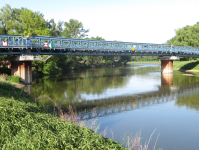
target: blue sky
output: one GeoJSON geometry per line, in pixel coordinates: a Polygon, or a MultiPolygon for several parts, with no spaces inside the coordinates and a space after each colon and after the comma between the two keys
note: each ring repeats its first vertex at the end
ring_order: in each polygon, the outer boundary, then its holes
{"type": "Polygon", "coordinates": [[[7,0],[0,3],[0,8],[6,4],[10,4],[12,8],[16,8],[25,7],[34,11],[39,11],[44,14],[44,18],[49,20],[54,18],[56,22],[60,21],[69,21],[70,18],[76,19],[82,22],[85,29],[90,29],[90,32],[88,33],[89,37],[94,36],[100,36],[108,40],[118,40],[128,42],[155,43],[165,43],[169,39],[176,35],[174,30],[183,27],[187,25],[193,25],[199,22],[199,16],[198,18],[199,11],[198,7],[199,5],[199,1],[193,0],[69,0],[36,0],[32,1],[22,0],[7,0]]]}

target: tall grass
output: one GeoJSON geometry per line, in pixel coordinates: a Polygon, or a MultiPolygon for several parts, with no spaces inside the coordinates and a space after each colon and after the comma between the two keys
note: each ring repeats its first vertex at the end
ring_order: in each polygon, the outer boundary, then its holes
{"type": "MultiPolygon", "coordinates": [[[[136,136],[132,136],[132,134],[128,135],[129,136],[124,136],[123,141],[125,143],[125,147],[135,150],[149,150],[149,145],[153,135],[156,129],[155,129],[150,136],[149,140],[146,140],[143,146],[141,142],[141,138],[142,140],[141,134],[141,130],[134,135],[136,136]]],[[[153,150],[155,150],[155,149],[157,142],[157,141],[159,137],[159,133],[156,139],[156,141],[153,147],[153,150]]]]}
{"type": "MultiPolygon", "coordinates": [[[[98,132],[100,125],[96,123],[97,120],[99,116],[98,116],[94,118],[94,113],[95,115],[96,108],[94,108],[92,112],[93,112],[92,120],[94,120],[90,123],[88,123],[88,120],[80,120],[81,112],[78,113],[76,108],[71,106],[68,107],[68,111],[66,112],[65,112],[57,106],[54,106],[58,109],[59,113],[59,119],[68,122],[70,121],[79,125],[80,126],[87,127],[91,129],[96,133],[98,132]]],[[[129,148],[133,150],[149,150],[149,145],[153,135],[156,129],[155,129],[150,136],[149,140],[148,141],[146,140],[143,146],[141,143],[142,142],[141,139],[142,139],[141,134],[141,130],[138,132],[133,136],[131,135],[133,134],[127,135],[129,136],[125,135],[124,136],[122,140],[123,145],[127,148],[129,148]]],[[[106,127],[100,134],[104,137],[105,137],[107,133],[108,127],[106,127]]],[[[155,150],[156,144],[159,137],[159,133],[157,137],[155,144],[154,142],[153,150],[155,150]]],[[[114,140],[114,134],[112,130],[110,129],[112,136],[112,140],[114,140]]]]}

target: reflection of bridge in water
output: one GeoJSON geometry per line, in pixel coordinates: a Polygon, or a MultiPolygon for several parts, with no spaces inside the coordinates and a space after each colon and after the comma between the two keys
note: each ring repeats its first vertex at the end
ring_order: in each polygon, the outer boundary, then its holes
{"type": "MultiPolygon", "coordinates": [[[[114,97],[95,100],[90,100],[79,102],[75,102],[70,105],[75,106],[76,106],[78,112],[81,112],[81,119],[89,119],[94,118],[98,116],[102,117],[103,116],[120,113],[122,112],[129,111],[142,108],[144,107],[151,106],[164,103],[182,98],[197,94],[199,90],[199,83],[195,83],[187,85],[175,86],[173,86],[173,74],[162,74],[161,77],[161,86],[158,86],[158,90],[156,91],[149,92],[145,93],[140,93],[132,95],[124,96],[120,96],[114,97]],[[95,107],[96,111],[92,111],[95,107]]],[[[27,86],[24,90],[30,94],[32,91],[32,86],[27,86]]],[[[62,101],[60,101],[57,103],[60,107],[62,105],[62,101]]]]}
{"type": "Polygon", "coordinates": [[[149,106],[158,105],[156,104],[161,104],[181,98],[182,98],[193,95],[198,93],[199,89],[199,84],[197,83],[181,86],[176,87],[171,85],[173,81],[173,74],[169,74],[167,75],[162,76],[162,79],[161,86],[157,87],[160,89],[156,91],[145,93],[136,94],[132,96],[131,95],[127,96],[122,96],[110,98],[101,99],[97,100],[86,101],[72,104],[74,106],[76,106],[77,110],[82,113],[80,119],[89,119],[94,118],[98,116],[102,117],[108,115],[129,111],[149,106]],[[96,107],[98,108],[94,111],[91,110],[96,107]]]}

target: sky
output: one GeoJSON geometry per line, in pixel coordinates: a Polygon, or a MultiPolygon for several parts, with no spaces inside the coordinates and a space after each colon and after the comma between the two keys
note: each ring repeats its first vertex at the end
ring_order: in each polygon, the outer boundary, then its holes
{"type": "Polygon", "coordinates": [[[32,1],[22,0],[7,0],[0,3],[0,8],[8,4],[13,8],[18,8],[25,7],[33,11],[38,11],[43,14],[46,20],[54,19],[56,22],[61,21],[69,21],[69,19],[76,19],[82,22],[85,29],[89,29],[88,37],[96,36],[100,36],[106,40],[111,41],[116,40],[126,42],[151,43],[161,44],[165,42],[175,36],[175,30],[184,27],[188,25],[193,25],[199,22],[199,16],[198,18],[199,10],[198,8],[199,4],[199,0],[36,0],[32,1]]]}

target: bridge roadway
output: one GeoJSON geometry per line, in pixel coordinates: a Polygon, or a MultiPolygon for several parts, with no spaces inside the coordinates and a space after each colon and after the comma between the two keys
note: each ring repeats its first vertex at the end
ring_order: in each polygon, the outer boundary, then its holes
{"type": "Polygon", "coordinates": [[[23,55],[21,54],[36,55],[109,55],[118,56],[116,55],[123,56],[169,56],[192,57],[199,57],[199,48],[194,47],[180,46],[174,46],[163,44],[159,44],[137,43],[130,42],[108,41],[93,40],[79,39],[66,38],[58,37],[34,36],[30,36],[29,40],[21,35],[0,35],[0,55],[14,54],[23,55]]]}
{"type": "MultiPolygon", "coordinates": [[[[102,117],[107,115],[111,115],[127,111],[129,111],[149,106],[161,104],[178,99],[197,94],[199,93],[199,86],[198,82],[193,84],[177,87],[169,86],[160,86],[158,91],[151,92],[138,94],[131,96],[132,95],[127,96],[123,96],[111,98],[95,100],[88,101],[84,101],[79,103],[70,104],[75,107],[76,105],[77,111],[81,113],[80,120],[89,119],[97,117],[102,117]],[[96,108],[96,111],[93,111],[94,108],[96,108]]],[[[57,105],[61,105],[61,102],[60,104],[57,105]]]]}

